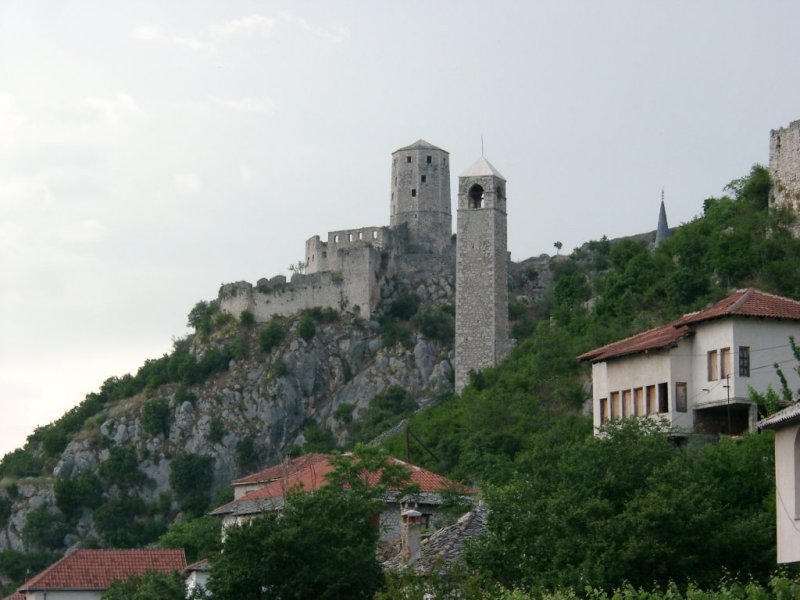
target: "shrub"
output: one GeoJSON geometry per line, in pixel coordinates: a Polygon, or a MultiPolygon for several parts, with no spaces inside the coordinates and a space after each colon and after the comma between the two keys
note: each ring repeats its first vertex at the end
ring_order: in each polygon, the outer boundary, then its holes
{"type": "Polygon", "coordinates": [[[404,293],[392,302],[386,314],[390,317],[401,320],[408,320],[416,313],[419,308],[419,299],[417,295],[413,293],[404,293]]]}
{"type": "Polygon", "coordinates": [[[164,398],[154,399],[143,405],[141,412],[141,420],[144,432],[153,437],[161,435],[168,436],[171,422],[171,413],[168,401],[164,398]]]}
{"type": "Polygon", "coordinates": [[[213,480],[213,470],[214,460],[209,456],[203,456],[191,453],[175,455],[170,464],[170,483],[181,510],[186,513],[193,516],[200,516],[207,509],[210,499],[209,493],[213,480]]]}
{"type": "Polygon", "coordinates": [[[259,346],[261,351],[269,353],[279,345],[283,340],[286,333],[284,328],[279,321],[273,319],[270,323],[263,328],[259,333],[259,346]]]}
{"type": "Polygon", "coordinates": [[[248,354],[248,345],[245,337],[241,334],[237,334],[228,341],[226,345],[225,352],[230,358],[238,360],[246,358],[248,354]]]}
{"type": "Polygon", "coordinates": [[[34,456],[29,450],[21,449],[17,449],[5,455],[0,463],[0,473],[5,477],[24,477],[37,475],[41,472],[42,466],[41,461],[34,456]]]}
{"type": "Polygon", "coordinates": [[[453,345],[455,333],[455,320],[453,316],[441,309],[428,309],[417,312],[413,317],[411,321],[427,339],[434,340],[446,345],[453,345]]]}
{"type": "Polygon", "coordinates": [[[253,326],[256,322],[254,314],[250,310],[245,310],[241,312],[239,318],[240,324],[248,328],[253,326]]]}
{"type": "Polygon", "coordinates": [[[226,432],[221,417],[215,416],[211,419],[207,436],[208,441],[213,444],[217,444],[222,441],[226,432]]]}
{"type": "Polygon", "coordinates": [[[166,548],[185,549],[186,559],[190,563],[218,552],[221,546],[219,522],[217,518],[205,516],[194,519],[189,519],[173,524],[158,540],[159,547],[166,548]]]}
{"type": "Polygon", "coordinates": [[[255,471],[259,463],[259,457],[257,449],[253,439],[249,437],[241,438],[237,443],[235,451],[236,455],[236,460],[238,471],[242,474],[255,471]]]}
{"type": "Polygon", "coordinates": [[[200,301],[193,307],[188,316],[188,325],[194,328],[196,332],[203,337],[207,337],[210,333],[212,328],[212,319],[217,310],[216,304],[204,301],[200,301]]]}
{"type": "Polygon", "coordinates": [[[26,549],[56,549],[63,547],[63,540],[67,530],[63,523],[58,523],[55,516],[50,510],[49,505],[44,504],[37,508],[32,510],[27,513],[23,527],[22,536],[26,549]]]}
{"type": "Polygon", "coordinates": [[[175,393],[174,398],[176,405],[180,406],[182,404],[187,401],[193,405],[197,402],[197,396],[191,391],[190,391],[186,385],[182,383],[178,387],[175,393]]]}
{"type": "Polygon", "coordinates": [[[96,508],[102,502],[102,483],[96,475],[89,471],[84,471],[75,478],[61,477],[57,479],[54,485],[55,502],[59,510],[70,520],[77,516],[82,506],[96,508]]]}
{"type": "Polygon", "coordinates": [[[316,332],[316,327],[313,318],[308,314],[304,314],[301,318],[297,331],[299,336],[308,343],[313,338],[316,332]]]}
{"type": "Polygon", "coordinates": [[[110,457],[99,465],[99,473],[108,485],[116,485],[121,489],[125,489],[138,487],[147,482],[148,478],[138,467],[138,461],[135,449],[131,446],[116,446],[110,449],[110,457]]]}
{"type": "Polygon", "coordinates": [[[392,347],[399,343],[407,348],[412,347],[413,343],[410,329],[406,323],[390,320],[383,322],[382,343],[384,347],[392,347]]]}
{"type": "Polygon", "coordinates": [[[308,421],[304,430],[305,443],[302,448],[306,452],[328,453],[335,449],[336,445],[336,440],[332,432],[327,428],[318,424],[314,421],[308,421]]]}

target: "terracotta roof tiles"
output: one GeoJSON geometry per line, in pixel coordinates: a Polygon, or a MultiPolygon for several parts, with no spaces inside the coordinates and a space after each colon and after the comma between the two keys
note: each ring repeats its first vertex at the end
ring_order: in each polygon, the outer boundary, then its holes
{"type": "Polygon", "coordinates": [[[112,582],[125,580],[133,576],[141,575],[150,570],[161,572],[183,571],[187,565],[183,549],[155,550],[142,550],[80,549],[65,556],[26,582],[19,588],[20,592],[43,590],[105,590],[112,582]]]}
{"type": "Polygon", "coordinates": [[[687,314],[672,323],[642,332],[635,335],[589,351],[578,356],[578,360],[584,361],[599,362],[628,355],[674,347],[680,339],[692,334],[693,326],[703,322],[726,317],[741,317],[800,320],[800,302],[795,300],[767,293],[751,288],[747,288],[735,292],[706,309],[687,314]]]}

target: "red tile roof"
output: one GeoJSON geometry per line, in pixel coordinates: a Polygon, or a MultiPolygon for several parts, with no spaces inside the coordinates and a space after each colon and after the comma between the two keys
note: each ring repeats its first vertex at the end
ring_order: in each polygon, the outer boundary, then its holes
{"type": "Polygon", "coordinates": [[[2,599],[3,600],[26,600],[26,595],[21,592],[14,592],[14,593],[2,599]]]}
{"type": "Polygon", "coordinates": [[[287,462],[283,462],[253,474],[248,475],[232,481],[232,485],[243,485],[263,483],[267,483],[278,480],[300,470],[304,469],[310,465],[315,464],[328,459],[327,455],[311,453],[294,458],[287,462]]]}
{"type": "MultiPolygon", "coordinates": [[[[328,455],[308,455],[314,458],[304,462],[301,468],[295,469],[290,469],[287,475],[277,480],[271,481],[258,489],[250,491],[239,498],[215,509],[211,514],[224,514],[233,511],[237,504],[255,500],[259,500],[283,497],[290,489],[305,492],[310,492],[318,489],[325,484],[327,474],[333,470],[333,466],[328,455]]],[[[458,488],[458,484],[449,479],[418,466],[409,464],[396,458],[390,458],[395,462],[405,467],[409,472],[409,483],[417,485],[420,492],[440,492],[447,489],[458,488]]],[[[380,472],[372,472],[367,474],[369,483],[374,484],[378,482],[380,477],[380,472]]],[[[235,481],[239,482],[265,473],[269,469],[235,481]]],[[[475,491],[464,488],[465,493],[471,493],[475,491]]],[[[293,460],[291,464],[297,464],[293,460]]]]}
{"type": "Polygon", "coordinates": [[[692,334],[694,325],[716,319],[736,316],[741,317],[800,320],[800,302],[787,298],[749,288],[737,291],[706,309],[688,314],[669,324],[649,330],[592,350],[578,356],[578,360],[584,361],[599,362],[628,355],[674,347],[680,339],[692,334]]]}
{"type": "Polygon", "coordinates": [[[146,571],[169,572],[181,572],[187,567],[183,549],[155,550],[139,550],[81,549],[65,556],[26,582],[19,588],[20,592],[44,590],[105,590],[113,581],[123,581],[133,576],[143,575],[146,571]]]}

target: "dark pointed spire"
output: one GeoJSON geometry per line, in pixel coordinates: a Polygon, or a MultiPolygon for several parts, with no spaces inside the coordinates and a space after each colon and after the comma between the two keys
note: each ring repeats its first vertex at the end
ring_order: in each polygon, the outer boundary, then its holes
{"type": "Polygon", "coordinates": [[[655,245],[656,247],[662,242],[669,237],[670,234],[666,215],[664,199],[664,190],[662,187],[662,196],[657,227],[655,241],[655,245]]]}

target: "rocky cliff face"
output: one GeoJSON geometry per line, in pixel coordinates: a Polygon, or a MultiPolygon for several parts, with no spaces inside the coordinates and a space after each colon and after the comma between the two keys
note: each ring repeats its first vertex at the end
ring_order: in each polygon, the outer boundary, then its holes
{"type": "MultiPolygon", "coordinates": [[[[111,404],[87,420],[79,431],[72,436],[51,471],[39,476],[3,482],[9,515],[0,534],[0,549],[31,550],[43,545],[26,527],[32,512],[48,515],[64,529],[62,549],[77,542],[93,539],[102,544],[108,543],[91,510],[102,501],[85,502],[72,520],[59,510],[54,486],[59,479],[77,480],[82,473],[99,474],[117,447],[133,448],[138,461],[137,468],[147,477],[147,483],[125,491],[112,482],[103,484],[102,498],[135,495],[154,510],[162,510],[165,522],[180,510],[169,480],[174,456],[189,453],[211,458],[212,488],[229,485],[230,480],[246,471],[279,461],[287,453],[307,446],[310,427],[342,448],[350,441],[349,423],[367,410],[373,398],[393,386],[405,389],[420,407],[452,389],[452,343],[429,339],[407,322],[398,323],[403,329],[402,344],[386,337],[387,322],[365,321],[352,314],[343,314],[332,322],[316,321],[312,335],[302,329],[303,316],[281,320],[283,339],[275,348],[265,352],[259,348],[260,325],[229,321],[218,327],[202,342],[196,335],[190,350],[200,360],[204,354],[238,339],[238,357],[229,361],[227,368],[202,382],[181,389],[177,383],[166,384],[111,404]],[[166,407],[165,430],[154,432],[145,422],[148,403],[159,402],[166,407]]],[[[452,300],[453,278],[439,277],[424,282],[402,283],[387,278],[382,285],[383,307],[389,307],[399,298],[414,293],[424,306],[445,305],[452,300]]],[[[59,550],[58,540],[50,547],[59,550]]]]}

